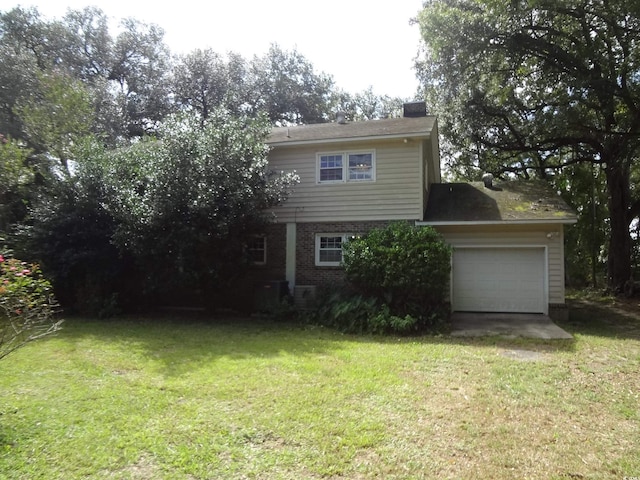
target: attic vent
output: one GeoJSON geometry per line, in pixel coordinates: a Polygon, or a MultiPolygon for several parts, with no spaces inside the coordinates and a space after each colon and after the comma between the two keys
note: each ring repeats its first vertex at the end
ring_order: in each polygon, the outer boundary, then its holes
{"type": "Polygon", "coordinates": [[[345,112],[340,111],[336,113],[336,122],[343,125],[347,123],[346,118],[346,116],[345,112]]]}
{"type": "Polygon", "coordinates": [[[427,115],[426,106],[426,102],[422,101],[420,102],[409,102],[403,104],[403,117],[424,117],[427,115]]]}

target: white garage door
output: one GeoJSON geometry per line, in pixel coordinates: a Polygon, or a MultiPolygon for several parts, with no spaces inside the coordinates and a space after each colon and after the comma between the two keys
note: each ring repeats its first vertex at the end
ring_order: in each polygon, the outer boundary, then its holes
{"type": "Polygon", "coordinates": [[[453,270],[452,307],[454,311],[499,312],[544,313],[545,263],[544,248],[456,248],[453,255],[453,270]]]}

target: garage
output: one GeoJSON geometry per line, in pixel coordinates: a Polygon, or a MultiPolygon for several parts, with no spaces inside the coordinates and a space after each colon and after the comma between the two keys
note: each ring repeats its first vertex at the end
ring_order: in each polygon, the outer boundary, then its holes
{"type": "Polygon", "coordinates": [[[546,313],[546,253],[544,247],[459,247],[454,249],[452,271],[452,311],[485,312],[540,313],[546,313]]]}

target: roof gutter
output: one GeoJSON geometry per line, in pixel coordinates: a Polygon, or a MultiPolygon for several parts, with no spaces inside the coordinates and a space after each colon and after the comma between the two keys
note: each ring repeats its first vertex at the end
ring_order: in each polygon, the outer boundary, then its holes
{"type": "Polygon", "coordinates": [[[322,140],[315,139],[291,141],[271,141],[267,140],[266,143],[271,146],[295,146],[313,144],[320,144],[337,143],[363,141],[395,139],[401,139],[422,138],[426,139],[430,138],[430,134],[426,132],[412,132],[412,133],[381,135],[367,136],[334,138],[320,139],[322,140]]]}
{"type": "Polygon", "coordinates": [[[545,224],[573,224],[577,223],[577,218],[571,219],[532,219],[510,220],[486,221],[415,221],[415,226],[459,226],[482,225],[522,225],[545,224]]]}

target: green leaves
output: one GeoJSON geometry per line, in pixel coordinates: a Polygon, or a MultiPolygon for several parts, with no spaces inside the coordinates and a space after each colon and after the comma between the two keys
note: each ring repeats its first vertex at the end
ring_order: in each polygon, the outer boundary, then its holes
{"type": "MultiPolygon", "coordinates": [[[[423,81],[428,102],[438,116],[440,129],[444,136],[444,157],[453,177],[477,181],[486,170],[498,177],[536,177],[545,179],[577,163],[604,166],[611,228],[608,251],[617,258],[608,262],[610,285],[618,290],[631,275],[629,226],[639,211],[640,199],[629,181],[640,154],[640,8],[636,2],[623,0],[576,3],[535,0],[524,2],[503,2],[496,0],[433,0],[426,3],[419,17],[425,48],[416,68],[423,81]]],[[[570,189],[580,189],[584,186],[578,181],[569,185],[570,189]]]]}
{"type": "MultiPolygon", "coordinates": [[[[640,60],[634,53],[640,34],[639,19],[633,15],[619,16],[623,1],[576,6],[543,1],[523,3],[460,0],[429,1],[419,18],[425,44],[425,52],[418,66],[430,101],[439,115],[443,132],[462,151],[473,150],[472,158],[461,156],[461,161],[472,162],[479,171],[492,167],[495,175],[510,172],[525,174],[561,165],[561,159],[556,155],[565,145],[591,149],[592,158],[602,155],[602,145],[607,134],[638,133],[638,127],[631,133],[629,122],[639,110],[638,76],[632,73],[640,70],[640,60]],[[490,157],[499,159],[499,163],[489,164],[490,157]]],[[[630,147],[637,148],[638,140],[631,140],[630,147]]]]}
{"type": "Polygon", "coordinates": [[[38,266],[31,264],[0,254],[0,359],[29,342],[58,331],[62,322],[56,320],[55,316],[58,305],[53,295],[51,285],[43,276],[38,266]]]}
{"type": "Polygon", "coordinates": [[[57,73],[45,74],[38,74],[40,88],[38,92],[33,94],[22,101],[17,107],[17,111],[23,122],[26,135],[32,145],[40,152],[47,152],[57,158],[64,168],[64,172],[68,175],[68,162],[71,158],[72,147],[83,137],[90,133],[93,122],[93,110],[89,93],[81,83],[66,75],[57,73]]]}
{"type": "Polygon", "coordinates": [[[432,227],[413,227],[401,221],[380,229],[373,229],[365,236],[352,239],[344,245],[344,263],[347,280],[363,294],[377,298],[380,302],[388,304],[391,314],[403,317],[408,314],[423,317],[443,303],[446,298],[450,267],[450,248],[432,227]]]}
{"type": "Polygon", "coordinates": [[[177,285],[193,289],[210,288],[238,275],[244,263],[242,246],[247,235],[258,232],[267,221],[265,210],[285,200],[292,185],[298,181],[296,175],[271,172],[267,166],[267,147],[264,142],[270,127],[264,118],[236,117],[221,109],[214,109],[206,120],[196,114],[173,115],[160,127],[158,136],[112,152],[105,151],[83,163],[79,171],[79,181],[90,183],[97,173],[105,193],[102,203],[115,221],[114,243],[122,250],[134,255],[148,278],[153,279],[154,289],[170,290],[177,285]]]}

